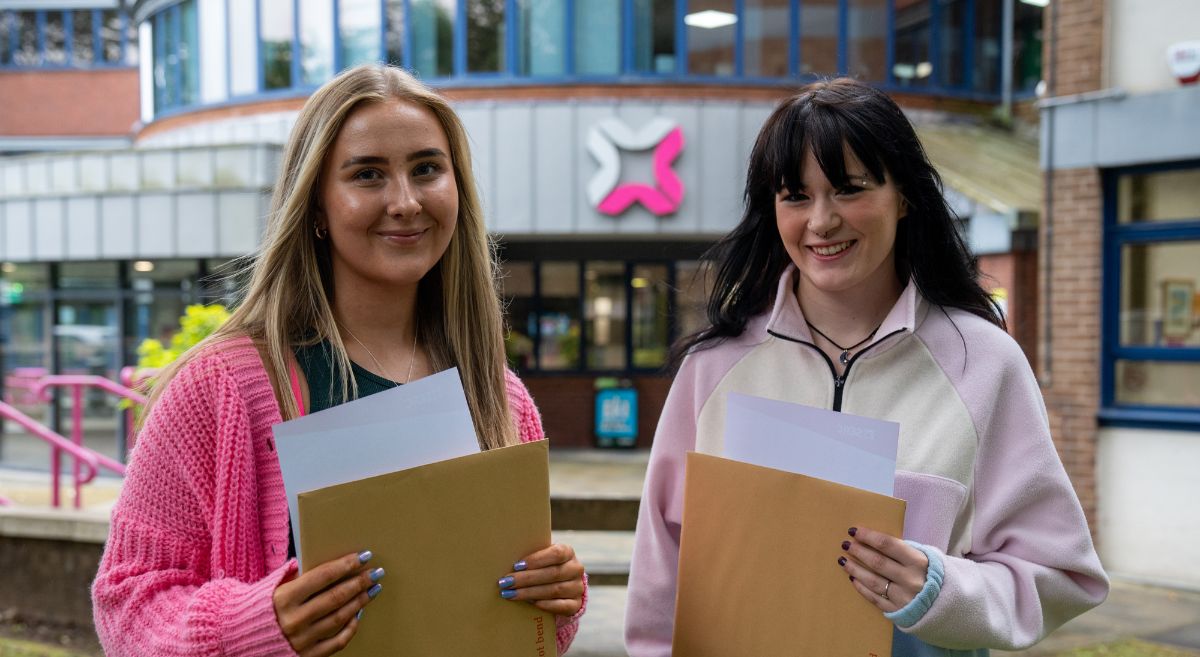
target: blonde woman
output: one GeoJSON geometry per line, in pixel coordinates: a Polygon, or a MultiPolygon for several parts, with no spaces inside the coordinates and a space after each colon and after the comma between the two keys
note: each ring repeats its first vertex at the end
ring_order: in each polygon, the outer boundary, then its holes
{"type": "MultiPolygon", "coordinates": [[[[479,207],[464,129],[445,100],[397,68],[371,64],[346,71],[314,93],[302,109],[285,150],[262,249],[254,261],[246,298],[223,328],[168,369],[157,382],[120,499],[113,510],[110,535],[93,589],[95,625],[107,655],[267,655],[321,657],[340,651],[352,639],[370,601],[384,593],[384,569],[372,567],[369,547],[297,574],[289,533],[287,504],[272,440],[272,424],[423,377],[449,367],[458,366],[482,448],[487,449],[543,438],[539,415],[522,383],[505,368],[500,305],[495,289],[493,253],[479,207]]],[[[569,647],[585,605],[586,578],[570,546],[557,544],[523,558],[498,579],[497,595],[557,614],[559,652],[569,647]]]]}

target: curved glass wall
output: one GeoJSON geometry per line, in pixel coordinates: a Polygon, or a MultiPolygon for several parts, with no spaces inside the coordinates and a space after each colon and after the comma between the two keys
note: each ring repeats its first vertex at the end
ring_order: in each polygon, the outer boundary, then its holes
{"type": "MultiPolygon", "coordinates": [[[[278,93],[302,94],[315,88],[340,70],[363,62],[386,61],[405,66],[436,86],[604,83],[796,84],[823,76],[851,75],[888,89],[999,100],[1002,62],[1007,58],[1014,66],[1014,92],[1029,94],[1040,75],[1042,8],[1017,2],[1012,45],[1002,42],[1002,0],[253,0],[228,4],[228,34],[208,38],[196,32],[196,0],[184,0],[145,18],[153,26],[156,111],[198,103],[196,66],[205,46],[225,50],[213,59],[226,65],[228,101],[278,93]]],[[[0,38],[9,62],[25,54],[29,31],[10,26],[52,12],[8,12],[0,38]]],[[[97,14],[75,20],[70,12],[57,12],[57,22],[34,32],[65,33],[64,21],[86,32],[97,14]]],[[[76,47],[54,45],[51,50],[90,49],[94,57],[106,49],[83,36],[76,47]]]]}

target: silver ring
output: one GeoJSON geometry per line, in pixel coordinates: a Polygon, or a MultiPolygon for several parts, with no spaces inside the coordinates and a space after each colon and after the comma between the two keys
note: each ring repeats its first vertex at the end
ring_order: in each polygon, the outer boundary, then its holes
{"type": "Polygon", "coordinates": [[[881,595],[882,598],[886,600],[890,600],[888,595],[888,591],[892,582],[888,579],[885,587],[881,595]]]}

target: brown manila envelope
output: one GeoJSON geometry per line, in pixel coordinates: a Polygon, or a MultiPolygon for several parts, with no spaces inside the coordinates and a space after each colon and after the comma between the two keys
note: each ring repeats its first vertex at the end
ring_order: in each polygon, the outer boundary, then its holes
{"type": "Polygon", "coordinates": [[[303,493],[298,496],[301,550],[307,569],[330,559],[369,548],[375,554],[369,565],[386,569],[382,592],[366,608],[355,637],[339,657],[402,655],[406,657],[487,655],[497,657],[556,657],[555,616],[526,603],[503,600],[496,582],[519,559],[551,544],[547,444],[544,440],[473,454],[303,493]]]}
{"type": "Polygon", "coordinates": [[[905,509],[903,500],[798,474],[689,451],[686,457],[686,475],[673,646],[674,657],[729,656],[891,657],[892,623],[856,591],[837,562],[849,527],[864,526],[901,536],[905,509]]]}

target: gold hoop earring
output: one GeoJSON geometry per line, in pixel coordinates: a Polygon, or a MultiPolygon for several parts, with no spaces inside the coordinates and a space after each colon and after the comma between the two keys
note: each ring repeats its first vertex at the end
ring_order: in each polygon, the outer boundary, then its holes
{"type": "Polygon", "coordinates": [[[318,240],[324,240],[328,235],[328,231],[323,229],[318,225],[314,225],[314,231],[318,240]]]}

